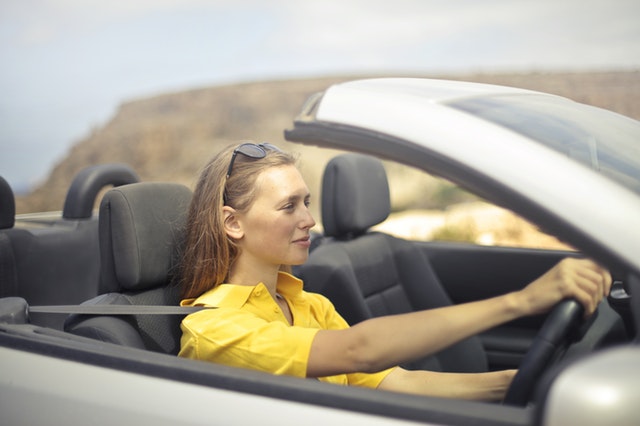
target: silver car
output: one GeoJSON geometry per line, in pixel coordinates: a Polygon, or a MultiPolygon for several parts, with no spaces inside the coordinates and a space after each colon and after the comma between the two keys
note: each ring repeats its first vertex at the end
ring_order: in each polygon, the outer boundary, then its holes
{"type": "Polygon", "coordinates": [[[322,183],[322,229],[315,237],[308,262],[296,269],[310,291],[324,292],[351,324],[369,317],[470,301],[518,289],[565,256],[588,256],[609,267],[615,280],[613,290],[594,316],[584,322],[575,301],[563,301],[548,315],[516,320],[406,367],[468,372],[519,367],[518,374],[503,403],[485,403],[422,397],[334,385],[176,358],[181,312],[162,311],[159,305],[175,305],[177,297],[169,282],[175,233],[165,225],[181,221],[191,193],[178,185],[138,182],[135,173],[121,166],[94,168],[76,178],[67,198],[69,210],[58,217],[35,217],[0,220],[0,249],[4,298],[0,299],[0,410],[2,424],[237,424],[368,424],[499,425],[636,424],[640,419],[640,350],[636,344],[640,306],[631,295],[640,291],[640,123],[627,117],[548,94],[498,86],[425,79],[370,79],[337,84],[311,97],[284,136],[288,141],[334,150],[322,183]],[[466,242],[418,241],[389,235],[376,228],[391,212],[390,194],[384,169],[394,162],[452,182],[475,196],[518,214],[571,248],[535,248],[479,245],[466,242]],[[55,309],[57,293],[72,281],[93,279],[91,274],[100,275],[99,286],[76,296],[76,302],[55,309]],[[98,218],[89,211],[93,198],[105,183],[118,186],[104,197],[98,218]],[[141,236],[135,224],[144,223],[154,231],[141,236]],[[20,286],[35,288],[35,281],[48,283],[21,295],[20,286]],[[388,281],[372,289],[371,282],[388,281]]]}

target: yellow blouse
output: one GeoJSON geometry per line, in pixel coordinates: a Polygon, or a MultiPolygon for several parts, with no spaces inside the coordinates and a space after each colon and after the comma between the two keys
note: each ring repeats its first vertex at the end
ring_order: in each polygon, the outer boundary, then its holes
{"type": "MultiPolygon", "coordinates": [[[[346,321],[338,314],[330,301],[321,295],[302,291],[302,281],[284,272],[279,272],[277,291],[287,301],[293,317],[293,325],[289,324],[281,310],[262,282],[254,287],[230,284],[223,284],[194,299],[186,299],[181,302],[181,306],[210,306],[218,309],[207,309],[188,315],[182,322],[181,328],[183,332],[179,356],[268,372],[305,378],[311,345],[317,331],[323,329],[343,329],[348,327],[346,321]]],[[[335,384],[352,385],[376,388],[392,369],[372,374],[362,373],[344,374],[319,378],[319,380],[335,384]]]]}

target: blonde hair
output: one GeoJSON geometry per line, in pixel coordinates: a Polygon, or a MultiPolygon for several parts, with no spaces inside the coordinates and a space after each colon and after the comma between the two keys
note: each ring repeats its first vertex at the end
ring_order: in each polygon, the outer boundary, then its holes
{"type": "Polygon", "coordinates": [[[239,255],[239,249],[235,241],[227,236],[224,227],[223,205],[227,205],[241,212],[247,211],[255,199],[255,186],[258,175],[267,168],[285,165],[296,165],[296,157],[289,153],[273,149],[265,149],[266,157],[257,159],[248,157],[240,153],[237,154],[229,177],[226,176],[235,146],[230,146],[214,156],[202,170],[195,189],[188,213],[185,236],[178,273],[178,279],[183,299],[196,297],[226,281],[228,277],[231,266],[239,255]]]}

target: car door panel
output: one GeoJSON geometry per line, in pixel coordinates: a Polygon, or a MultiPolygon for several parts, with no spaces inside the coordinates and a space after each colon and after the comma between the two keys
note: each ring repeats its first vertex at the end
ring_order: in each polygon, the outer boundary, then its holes
{"type": "MultiPolygon", "coordinates": [[[[425,253],[442,284],[454,303],[458,304],[492,297],[522,288],[538,277],[564,257],[577,255],[567,251],[479,246],[470,244],[439,242],[421,242],[417,243],[425,253]]],[[[517,368],[542,323],[544,315],[519,319],[487,331],[480,336],[488,357],[490,369],[517,368]]]]}

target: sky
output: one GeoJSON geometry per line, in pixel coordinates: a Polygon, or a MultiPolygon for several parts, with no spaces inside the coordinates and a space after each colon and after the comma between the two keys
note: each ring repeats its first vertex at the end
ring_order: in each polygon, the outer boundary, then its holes
{"type": "Polygon", "coordinates": [[[640,70],[640,0],[629,0],[172,0],[0,0],[0,173],[19,194],[42,181],[73,145],[107,123],[122,102],[182,90],[249,81],[371,73],[393,76],[421,73],[435,73],[626,70],[640,70]]]}

